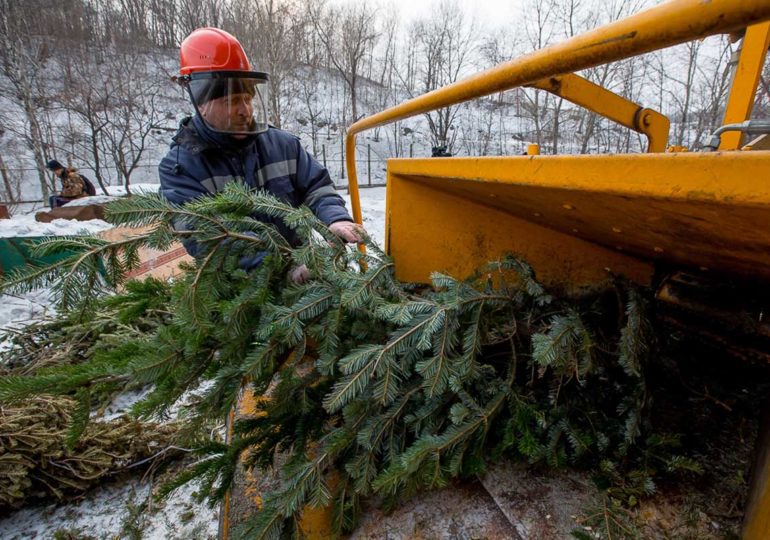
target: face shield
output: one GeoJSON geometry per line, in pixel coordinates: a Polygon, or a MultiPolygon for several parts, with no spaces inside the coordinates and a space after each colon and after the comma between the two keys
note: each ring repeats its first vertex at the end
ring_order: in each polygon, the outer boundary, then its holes
{"type": "Polygon", "coordinates": [[[214,71],[212,72],[196,72],[180,78],[181,84],[186,88],[197,113],[212,131],[232,135],[249,135],[266,131],[268,127],[267,106],[268,77],[266,73],[241,71],[214,71]]]}

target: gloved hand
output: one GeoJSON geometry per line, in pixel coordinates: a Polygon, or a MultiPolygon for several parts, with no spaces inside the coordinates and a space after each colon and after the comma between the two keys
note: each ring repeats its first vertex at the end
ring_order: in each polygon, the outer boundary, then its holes
{"type": "Polygon", "coordinates": [[[303,284],[309,279],[311,275],[309,270],[304,264],[297,267],[292,268],[289,272],[289,278],[293,284],[303,284]]]}
{"type": "Polygon", "coordinates": [[[339,221],[329,225],[329,230],[337,236],[349,243],[361,242],[363,241],[363,237],[366,233],[362,226],[350,221],[339,221]]]}

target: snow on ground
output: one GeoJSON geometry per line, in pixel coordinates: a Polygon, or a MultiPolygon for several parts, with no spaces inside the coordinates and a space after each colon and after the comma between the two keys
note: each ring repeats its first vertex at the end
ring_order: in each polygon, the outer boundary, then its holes
{"type": "Polygon", "coordinates": [[[20,295],[6,295],[0,296],[0,330],[6,325],[12,323],[23,324],[37,321],[47,316],[53,315],[55,312],[49,301],[49,290],[43,289],[20,295]]]}
{"type": "Polygon", "coordinates": [[[55,219],[49,223],[36,222],[34,213],[30,214],[15,215],[10,219],[0,219],[0,237],[25,237],[48,236],[64,236],[96,233],[113,227],[108,222],[96,219],[85,221],[62,219],[55,219]]]}
{"type": "Polygon", "coordinates": [[[139,506],[148,502],[152,486],[149,481],[136,478],[116,484],[107,484],[91,491],[80,501],[62,505],[50,504],[31,505],[0,521],[0,538],[7,540],[21,540],[63,538],[91,538],[110,540],[117,538],[133,538],[129,530],[141,530],[141,539],[146,540],[177,540],[213,539],[217,538],[218,510],[193,501],[196,485],[191,483],[180,488],[165,501],[153,502],[150,510],[138,511],[139,506]]]}
{"type": "MultiPolygon", "coordinates": [[[[122,186],[107,186],[108,195],[101,194],[94,196],[80,198],[69,202],[66,206],[83,206],[91,204],[104,204],[115,200],[126,195],[126,189],[122,186]]],[[[131,193],[136,195],[141,194],[146,194],[157,193],[159,188],[159,184],[148,184],[138,184],[130,186],[131,193]]]]}
{"type": "MultiPolygon", "coordinates": [[[[377,245],[384,248],[385,226],[385,187],[377,187],[373,188],[360,188],[360,200],[364,227],[368,233],[377,245]]],[[[349,195],[344,191],[339,191],[340,195],[344,198],[348,209],[352,216],[352,208],[349,195]]]]}
{"type": "MultiPolygon", "coordinates": [[[[136,194],[157,193],[159,189],[159,184],[155,183],[139,183],[137,184],[131,184],[130,189],[132,194],[136,194]]],[[[113,196],[126,196],[126,190],[124,186],[107,186],[108,193],[113,196]]]]}
{"type": "MultiPolygon", "coordinates": [[[[153,502],[151,511],[137,512],[135,508],[147,501],[151,487],[146,479],[134,478],[117,483],[106,484],[87,493],[81,500],[59,505],[37,503],[15,512],[0,520],[0,538],[6,540],[53,539],[58,531],[63,538],[65,532],[100,539],[108,539],[129,537],[126,527],[134,526],[142,531],[142,539],[149,540],[216,538],[218,525],[218,510],[212,510],[204,503],[197,503],[192,499],[196,486],[192,484],[184,486],[172,494],[168,500],[159,504],[153,502]]],[[[0,336],[4,325],[13,324],[17,329],[54,312],[49,302],[47,289],[20,296],[0,295],[0,336]]],[[[48,229],[34,229],[36,222],[21,215],[9,220],[0,220],[0,236],[22,236],[18,234],[2,235],[4,228],[22,231],[21,223],[28,224],[28,236],[72,234],[85,230],[95,233],[111,226],[98,220],[87,222],[55,220],[48,229]]],[[[364,227],[379,245],[383,245],[385,228],[385,188],[369,188],[360,190],[364,227]]],[[[149,391],[145,389],[127,392],[116,397],[97,421],[109,421],[123,414],[149,391]]],[[[184,414],[184,405],[196,392],[205,388],[205,384],[184,396],[172,407],[171,416],[176,417],[184,414]]],[[[350,210],[350,199],[344,190],[340,192],[350,210]]],[[[148,183],[146,191],[153,192],[157,190],[157,185],[148,183]]],[[[131,186],[134,194],[143,189],[138,186],[131,186]]],[[[114,195],[120,195],[119,190],[114,190],[114,195]]]]}
{"type": "MultiPolygon", "coordinates": [[[[63,219],[56,219],[48,223],[36,222],[34,212],[14,214],[11,219],[0,219],[0,238],[21,238],[51,236],[64,236],[94,234],[113,227],[103,220],[94,220],[82,221],[63,219]]],[[[31,293],[19,295],[0,295],[0,350],[6,347],[6,342],[3,338],[3,330],[11,328],[19,330],[25,325],[55,313],[49,298],[49,290],[39,290],[31,293]]],[[[90,197],[82,199],[95,199],[90,197]]]]}
{"type": "Polygon", "coordinates": [[[56,311],[51,301],[49,290],[43,289],[20,295],[0,295],[0,352],[10,347],[8,340],[12,332],[18,332],[23,331],[23,327],[46,317],[54,315],[56,311]]]}

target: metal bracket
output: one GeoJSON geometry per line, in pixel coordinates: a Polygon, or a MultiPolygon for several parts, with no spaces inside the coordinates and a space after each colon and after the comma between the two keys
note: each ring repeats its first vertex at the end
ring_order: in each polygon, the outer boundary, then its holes
{"type": "Polygon", "coordinates": [[[670,123],[666,116],[652,109],[645,108],[613,92],[582,77],[574,74],[567,74],[538,81],[529,86],[547,91],[644,135],[648,138],[648,152],[665,152],[668,138],[670,123]]]}

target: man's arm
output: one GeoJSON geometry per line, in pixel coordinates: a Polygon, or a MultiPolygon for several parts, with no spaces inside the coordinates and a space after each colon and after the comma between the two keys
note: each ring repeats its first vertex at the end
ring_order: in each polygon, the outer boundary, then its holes
{"type": "Polygon", "coordinates": [[[331,231],[341,238],[349,242],[361,241],[361,237],[358,232],[361,227],[354,223],[347,210],[343,199],[338,194],[327,170],[304,149],[298,139],[296,139],[297,151],[297,164],[296,181],[297,187],[302,195],[302,202],[307,205],[320,220],[330,227],[331,231]]]}
{"type": "MultiPolygon", "coordinates": [[[[160,195],[173,204],[181,205],[209,194],[198,180],[184,173],[180,165],[172,158],[165,156],[159,165],[160,195]]],[[[193,239],[183,239],[182,243],[189,255],[195,257],[199,255],[200,247],[193,239]]],[[[175,220],[174,228],[179,231],[189,230],[190,226],[182,220],[175,220]]]]}
{"type": "MultiPolygon", "coordinates": [[[[184,173],[182,168],[177,161],[166,156],[159,165],[160,189],[160,194],[171,203],[182,205],[192,200],[211,195],[203,186],[200,181],[184,173]]],[[[245,256],[240,259],[239,266],[243,269],[249,271],[257,267],[265,257],[265,253],[261,252],[250,256],[245,256]]],[[[195,257],[200,257],[205,255],[199,243],[192,239],[186,238],[181,241],[190,256],[195,257]]],[[[174,223],[174,228],[179,231],[191,230],[191,227],[182,219],[176,219],[174,223]]]]}

